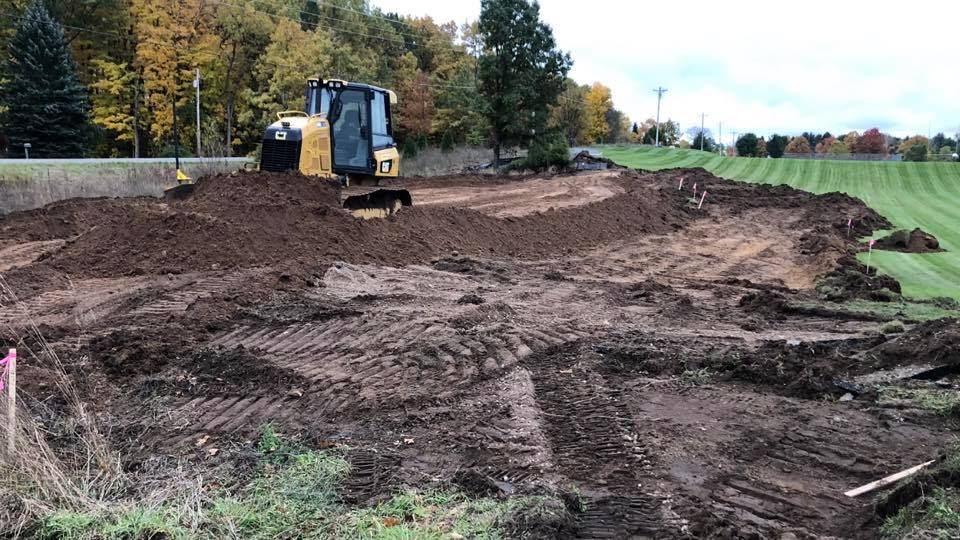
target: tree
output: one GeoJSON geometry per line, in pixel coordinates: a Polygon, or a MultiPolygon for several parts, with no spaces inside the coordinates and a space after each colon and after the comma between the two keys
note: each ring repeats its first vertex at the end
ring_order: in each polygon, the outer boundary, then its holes
{"type": "Polygon", "coordinates": [[[690,148],[697,150],[702,150],[708,152],[715,152],[715,141],[711,138],[708,130],[703,130],[703,132],[698,132],[693,140],[690,144],[690,148]]]}
{"type": "Polygon", "coordinates": [[[908,161],[920,162],[927,160],[928,148],[926,144],[915,144],[910,146],[904,154],[904,159],[908,161]]]}
{"type": "Polygon", "coordinates": [[[827,154],[829,151],[831,146],[838,141],[832,137],[827,137],[823,139],[816,146],[814,151],[818,154],[827,154]]]}
{"type": "Polygon", "coordinates": [[[809,154],[812,152],[809,140],[805,137],[801,136],[792,138],[785,148],[785,154],[809,154]]]}
{"type": "Polygon", "coordinates": [[[484,52],[478,62],[482,92],[486,99],[486,114],[492,130],[495,159],[499,159],[503,145],[518,144],[542,131],[548,119],[548,107],[555,102],[563,90],[566,76],[572,64],[570,56],[557,50],[551,27],[540,21],[539,4],[520,0],[482,0],[478,27],[485,46],[484,52]]]}
{"type": "Polygon", "coordinates": [[[415,79],[404,89],[404,98],[400,105],[399,123],[407,134],[419,138],[429,136],[433,128],[434,105],[434,99],[429,77],[425,72],[421,71],[415,79]]]}
{"type": "Polygon", "coordinates": [[[745,157],[757,157],[758,139],[756,135],[752,133],[746,133],[738,138],[735,144],[737,151],[737,155],[745,157]]]}
{"type": "Polygon", "coordinates": [[[767,151],[770,157],[777,159],[783,156],[788,140],[786,136],[777,134],[773,134],[766,142],[767,151]]]}
{"type": "Polygon", "coordinates": [[[857,140],[853,148],[853,153],[868,154],[876,154],[887,155],[886,137],[875,127],[864,132],[857,140]]]}
{"type": "MultiPolygon", "coordinates": [[[[668,120],[660,123],[659,128],[659,138],[661,146],[672,146],[677,143],[680,137],[680,132],[679,125],[671,120],[668,120]]],[[[647,130],[643,138],[643,144],[647,144],[651,145],[655,144],[657,129],[654,120],[654,125],[647,130]]]]}
{"type": "Polygon", "coordinates": [[[850,132],[838,138],[844,142],[851,153],[855,152],[858,144],[859,137],[860,137],[859,133],[855,131],[850,132]]]}
{"type": "Polygon", "coordinates": [[[833,141],[826,150],[829,155],[846,155],[850,154],[850,149],[846,141],[838,139],[832,139],[833,141]]]}
{"type": "Polygon", "coordinates": [[[31,153],[37,157],[82,157],[88,152],[91,132],[87,91],[80,81],[62,29],[53,19],[41,1],[37,0],[26,11],[17,26],[14,35],[8,44],[9,55],[0,73],[0,78],[5,80],[0,93],[0,104],[6,109],[0,122],[5,128],[11,152],[19,154],[27,143],[32,144],[31,153]]]}
{"type": "Polygon", "coordinates": [[[611,133],[612,130],[607,118],[608,113],[613,110],[612,95],[610,89],[598,82],[595,82],[586,96],[586,130],[587,140],[591,143],[603,143],[611,133]]]}
{"type": "Polygon", "coordinates": [[[564,92],[560,96],[556,105],[551,108],[550,115],[550,127],[561,131],[566,137],[569,145],[581,142],[586,143],[586,97],[591,87],[578,85],[574,80],[568,78],[565,82],[564,92]]]}
{"type": "Polygon", "coordinates": [[[757,148],[756,155],[760,158],[764,158],[768,157],[768,154],[766,142],[762,136],[757,141],[757,148]]]}
{"type": "Polygon", "coordinates": [[[635,135],[639,135],[639,127],[637,123],[635,122],[634,121],[632,125],[631,132],[635,135]]]}
{"type": "Polygon", "coordinates": [[[139,77],[126,63],[116,63],[103,59],[93,59],[91,64],[98,70],[91,85],[92,119],[94,123],[106,132],[109,137],[107,141],[113,148],[107,148],[101,153],[108,156],[119,157],[119,150],[116,146],[133,145],[133,157],[139,157],[139,135],[137,127],[137,113],[140,106],[139,77]]]}
{"type": "Polygon", "coordinates": [[[935,135],[930,139],[929,144],[929,148],[931,152],[936,153],[941,153],[940,148],[945,144],[946,138],[944,133],[940,132],[935,135]]]}
{"type": "MultiPolygon", "coordinates": [[[[927,138],[921,135],[915,135],[904,140],[899,147],[899,152],[906,156],[910,151],[910,149],[916,146],[923,146],[925,150],[929,147],[929,142],[927,138]]],[[[924,160],[926,157],[926,151],[923,154],[924,160]]],[[[914,156],[918,156],[919,154],[915,152],[914,156]]]]}

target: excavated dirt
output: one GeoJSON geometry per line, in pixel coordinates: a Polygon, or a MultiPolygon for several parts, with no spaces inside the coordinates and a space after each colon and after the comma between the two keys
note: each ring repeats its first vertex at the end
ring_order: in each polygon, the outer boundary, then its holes
{"type": "Polygon", "coordinates": [[[938,239],[931,234],[918,228],[911,231],[903,230],[899,230],[885,237],[876,240],[875,248],[910,253],[920,253],[939,252],[943,251],[940,247],[938,239]]]}
{"type": "Polygon", "coordinates": [[[116,451],[133,463],[162,453],[202,465],[214,463],[209,449],[244,445],[266,424],[324,447],[343,445],[353,468],[342,495],[349,503],[366,504],[402,487],[455,486],[472,495],[542,494],[549,512],[510,514],[503,524],[513,538],[873,538],[878,532],[872,497],[846,499],[844,491],[932,458],[952,433],[944,419],[887,409],[850,381],[894,364],[956,362],[956,321],[922,324],[895,338],[880,337],[871,317],[795,308],[825,297],[889,297],[900,290],[897,281],[868,272],[854,260],[859,238],[890,224],[856,199],[836,194],[816,196],[785,187],[737,184],[694,169],[649,173],[613,171],[534,177],[452,177],[394,182],[412,191],[416,206],[385,220],[359,221],[339,208],[338,186],[298,176],[246,173],[205,178],[189,200],[171,203],[148,199],[70,201],[0,218],[0,272],[11,289],[0,294],[0,344],[24,349],[20,366],[26,403],[39,404],[55,438],[67,412],[57,394],[55,370],[33,329],[37,323],[90,410],[105,423],[116,451]],[[691,191],[708,192],[701,210],[691,191]]]}

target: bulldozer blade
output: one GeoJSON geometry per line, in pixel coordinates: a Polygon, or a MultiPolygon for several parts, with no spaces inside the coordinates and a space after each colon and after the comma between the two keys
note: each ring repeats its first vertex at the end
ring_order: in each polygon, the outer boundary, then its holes
{"type": "Polygon", "coordinates": [[[343,201],[343,207],[348,210],[356,217],[364,219],[383,218],[398,212],[404,206],[412,206],[412,198],[408,190],[396,189],[376,189],[365,193],[362,187],[357,189],[351,188],[343,194],[347,196],[343,201]]]}
{"type": "Polygon", "coordinates": [[[164,199],[169,200],[182,200],[190,197],[193,193],[196,185],[192,183],[183,183],[164,190],[164,199]]]}

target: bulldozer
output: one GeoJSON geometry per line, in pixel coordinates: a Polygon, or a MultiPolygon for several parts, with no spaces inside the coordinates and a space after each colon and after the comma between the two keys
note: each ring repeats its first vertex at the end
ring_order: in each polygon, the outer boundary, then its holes
{"type": "MultiPolygon", "coordinates": [[[[260,171],[281,172],[298,171],[303,174],[341,181],[341,205],[355,216],[364,219],[386,217],[413,203],[408,190],[379,188],[382,179],[400,177],[400,155],[393,137],[392,109],[398,102],[395,92],[374,86],[338,80],[308,79],[307,84],[305,110],[278,112],[276,121],[266,128],[262,141],[260,171]]],[[[169,193],[168,197],[182,198],[186,189],[182,183],[171,191],[180,190],[179,194],[169,193]]]]}
{"type": "Polygon", "coordinates": [[[392,107],[397,104],[397,95],[392,91],[370,85],[336,80],[309,79],[307,83],[305,111],[287,111],[278,113],[278,119],[266,129],[262,142],[260,170],[273,172],[298,171],[304,174],[339,180],[343,186],[341,201],[344,208],[361,218],[386,217],[413,203],[407,190],[379,188],[382,179],[399,177],[400,173],[400,155],[393,137],[392,107]]]}

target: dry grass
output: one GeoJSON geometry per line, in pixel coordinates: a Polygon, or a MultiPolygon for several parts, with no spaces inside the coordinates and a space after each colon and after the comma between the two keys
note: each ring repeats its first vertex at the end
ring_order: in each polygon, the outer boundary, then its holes
{"type": "MultiPolygon", "coordinates": [[[[4,453],[0,468],[0,537],[15,537],[38,517],[59,509],[89,509],[98,507],[110,496],[123,488],[124,479],[119,460],[98,428],[95,416],[88,410],[73,386],[62,361],[33,322],[13,292],[0,277],[0,308],[21,311],[21,320],[27,322],[26,334],[17,339],[18,357],[42,369],[50,378],[65,409],[56,413],[69,415],[76,441],[69,449],[53,449],[50,443],[50,432],[36,419],[50,416],[43,413],[44,403],[33,400],[24,392],[20,393],[16,417],[14,452],[10,455],[3,444],[4,453]]],[[[1,422],[5,440],[8,427],[5,413],[1,422]]]]}
{"type": "Polygon", "coordinates": [[[413,158],[404,158],[402,162],[401,175],[408,177],[428,177],[457,174],[462,172],[465,168],[490,163],[493,159],[493,153],[491,149],[472,147],[458,147],[448,152],[444,152],[437,148],[428,148],[421,151],[413,158]]]}
{"type": "MultiPolygon", "coordinates": [[[[104,164],[67,164],[61,165],[31,164],[0,165],[0,214],[42,207],[53,202],[71,198],[110,197],[161,196],[164,189],[175,184],[176,171],[174,164],[160,163],[130,164],[126,163],[104,164]]],[[[207,175],[235,170],[240,166],[236,163],[211,161],[200,163],[192,163],[184,166],[187,173],[195,178],[207,175]]]]}

